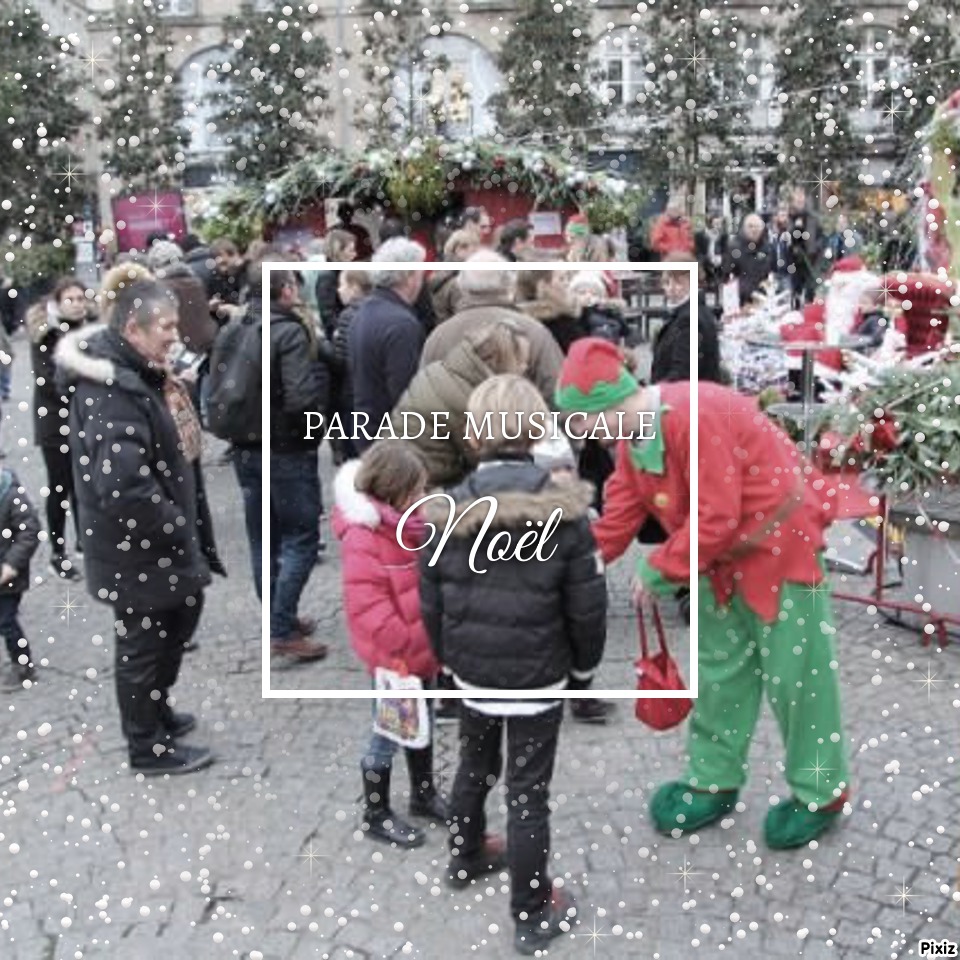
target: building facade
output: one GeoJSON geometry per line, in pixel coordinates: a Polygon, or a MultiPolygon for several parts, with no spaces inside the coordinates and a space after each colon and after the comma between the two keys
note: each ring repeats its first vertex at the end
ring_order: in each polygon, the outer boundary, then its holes
{"type": "MultiPolygon", "coordinates": [[[[445,137],[488,136],[497,129],[487,100],[503,86],[495,57],[522,0],[474,0],[467,4],[452,4],[448,22],[425,43],[427,58],[441,61],[445,69],[431,71],[399,70],[393,95],[413,110],[434,110],[442,104],[445,137]]],[[[184,124],[192,136],[186,154],[185,187],[199,195],[237,178],[214,122],[209,96],[223,81],[208,74],[209,65],[230,57],[223,25],[226,17],[238,10],[235,0],[156,0],[156,11],[170,26],[174,46],[173,63],[184,98],[184,124]]],[[[774,14],[758,0],[737,0],[724,14],[737,14],[743,25],[741,62],[747,88],[756,95],[749,107],[748,164],[722,183],[700,183],[700,210],[736,218],[744,210],[767,209],[776,201],[770,173],[780,109],[774,78],[775,41],[770,37],[774,14]]],[[[632,108],[646,76],[645,40],[636,4],[602,0],[581,0],[591,16],[595,83],[613,109],[603,135],[603,153],[622,155],[629,176],[629,157],[642,120],[632,108]]],[[[330,122],[333,144],[348,150],[361,149],[363,136],[356,124],[357,110],[367,95],[361,67],[364,56],[362,38],[371,14],[367,5],[339,0],[315,0],[304,14],[290,12],[289,17],[309,20],[311,31],[324,37],[333,53],[329,85],[337,92],[330,122]]],[[[905,2],[871,7],[870,23],[864,20],[859,51],[855,51],[862,106],[858,119],[859,133],[873,132],[875,149],[860,177],[866,185],[883,182],[885,167],[883,108],[878,94],[896,79],[896,60],[884,36],[906,10],[905,2]]],[[[71,37],[92,65],[87,105],[95,115],[98,86],[109,73],[114,40],[111,27],[116,0],[40,0],[53,33],[71,37]]],[[[87,172],[100,180],[100,213],[103,223],[109,219],[109,198],[124,186],[104,179],[96,136],[90,130],[85,137],[87,172]]],[[[262,0],[253,0],[253,13],[272,8],[262,0]]]]}

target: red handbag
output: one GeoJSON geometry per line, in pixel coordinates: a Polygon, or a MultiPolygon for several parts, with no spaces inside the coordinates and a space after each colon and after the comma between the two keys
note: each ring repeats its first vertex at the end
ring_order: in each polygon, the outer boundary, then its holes
{"type": "MultiPolygon", "coordinates": [[[[677,664],[669,652],[658,605],[654,603],[652,607],[653,623],[659,638],[660,650],[651,656],[648,644],[645,619],[642,605],[637,605],[637,617],[640,641],[641,655],[635,664],[638,691],[671,691],[687,689],[677,664]]],[[[645,698],[637,698],[635,705],[635,715],[638,720],[656,730],[667,730],[681,723],[692,710],[693,702],[689,697],[667,698],[645,698]]]]}

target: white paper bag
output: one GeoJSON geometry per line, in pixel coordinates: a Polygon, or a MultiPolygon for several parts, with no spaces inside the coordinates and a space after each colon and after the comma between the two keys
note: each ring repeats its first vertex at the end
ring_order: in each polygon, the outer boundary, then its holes
{"type": "Polygon", "coordinates": [[[736,277],[724,283],[721,289],[721,311],[722,315],[735,315],[741,312],[739,281],[736,277]]]}
{"type": "Polygon", "coordinates": [[[395,671],[378,667],[375,671],[375,686],[378,692],[374,720],[374,731],[406,748],[421,749],[430,744],[430,729],[428,703],[425,698],[402,697],[403,691],[423,691],[422,681],[416,677],[403,675],[395,671]]]}

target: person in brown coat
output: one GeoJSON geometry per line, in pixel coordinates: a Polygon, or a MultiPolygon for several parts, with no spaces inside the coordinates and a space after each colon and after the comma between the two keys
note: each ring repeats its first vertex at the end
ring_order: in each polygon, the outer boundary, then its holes
{"type": "MultiPolygon", "coordinates": [[[[468,403],[472,390],[491,377],[502,373],[525,374],[529,360],[529,344],[518,325],[510,321],[497,321],[478,328],[463,340],[444,358],[420,368],[394,409],[391,419],[393,430],[400,437],[404,431],[403,413],[418,413],[426,425],[422,435],[409,441],[415,446],[427,470],[429,486],[451,486],[461,482],[476,465],[475,452],[466,440],[468,403]],[[434,438],[434,416],[439,413],[448,415],[436,432],[440,437],[434,438]]],[[[408,417],[411,435],[419,429],[419,421],[408,417]]]]}
{"type": "Polygon", "coordinates": [[[427,339],[421,357],[420,368],[446,357],[468,334],[479,326],[502,320],[511,321],[518,325],[530,346],[528,377],[545,397],[552,397],[563,358],[562,352],[547,328],[541,323],[522,312],[516,306],[516,273],[504,258],[491,250],[481,249],[466,261],[465,268],[461,271],[459,282],[463,296],[457,313],[434,330],[427,339]],[[504,270],[469,270],[469,263],[504,263],[504,270]]]}
{"type": "Polygon", "coordinates": [[[178,326],[180,337],[187,349],[198,355],[207,355],[213,344],[220,326],[211,314],[206,290],[203,283],[184,261],[184,253],[176,243],[161,241],[154,244],[147,257],[147,265],[151,272],[173,292],[178,302],[178,326]]]}

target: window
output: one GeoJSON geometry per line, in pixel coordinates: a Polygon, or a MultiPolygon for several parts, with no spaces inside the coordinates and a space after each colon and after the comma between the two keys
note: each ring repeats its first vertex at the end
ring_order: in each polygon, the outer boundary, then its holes
{"type": "Polygon", "coordinates": [[[906,76],[907,64],[897,57],[890,32],[883,30],[869,30],[863,36],[860,49],[854,57],[858,67],[858,78],[862,93],[863,106],[867,108],[880,109],[889,102],[893,81],[901,82],[906,76]]]}
{"type": "Polygon", "coordinates": [[[486,105],[489,98],[500,89],[501,77],[491,54],[479,43],[461,35],[446,35],[429,39],[424,47],[422,60],[415,64],[408,63],[399,67],[395,73],[393,95],[401,106],[399,113],[405,121],[412,121],[414,129],[431,129],[445,137],[454,139],[466,136],[491,136],[496,130],[494,114],[486,105]]]}
{"type": "Polygon", "coordinates": [[[157,5],[159,15],[170,18],[188,18],[196,16],[197,12],[197,0],[162,0],[157,5]]]}
{"type": "Polygon", "coordinates": [[[636,107],[638,94],[642,93],[648,76],[646,69],[647,61],[645,54],[646,44],[636,29],[631,27],[612,30],[599,41],[597,52],[600,68],[600,80],[604,97],[611,104],[628,110],[636,107]]]}
{"type": "Polygon", "coordinates": [[[225,163],[229,147],[217,129],[216,118],[230,103],[230,80],[221,69],[236,51],[231,48],[214,47],[198,51],[181,69],[179,77],[185,114],[184,126],[190,133],[190,142],[186,150],[188,173],[192,168],[197,175],[191,178],[193,185],[206,185],[232,175],[233,171],[227,170],[225,163]],[[198,176],[204,183],[197,183],[198,176]]]}

